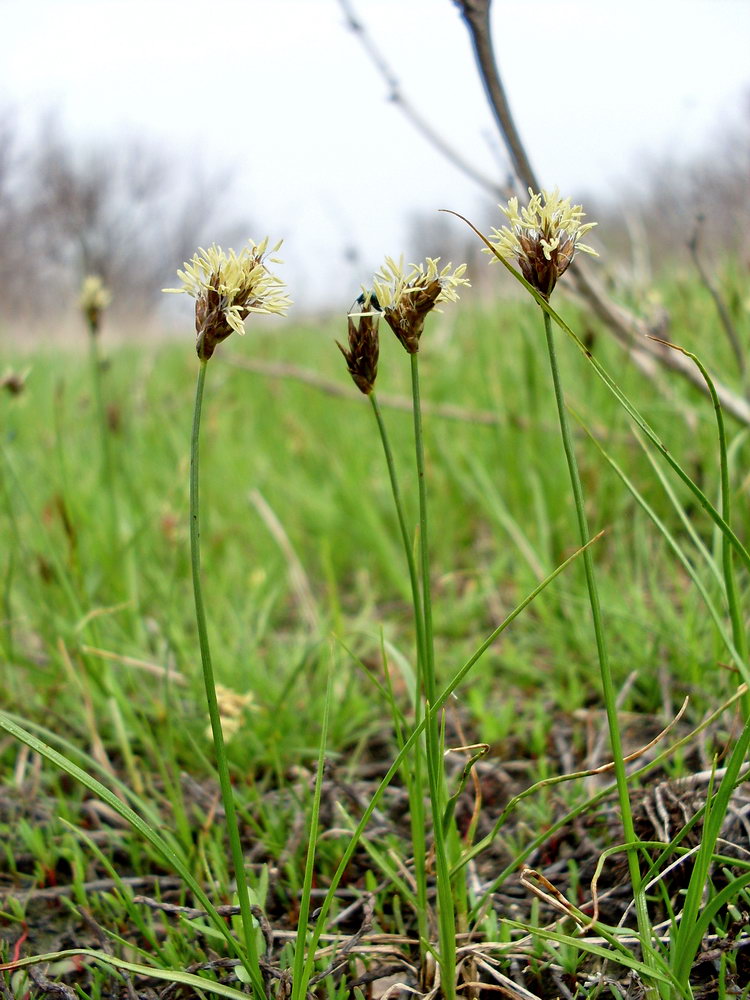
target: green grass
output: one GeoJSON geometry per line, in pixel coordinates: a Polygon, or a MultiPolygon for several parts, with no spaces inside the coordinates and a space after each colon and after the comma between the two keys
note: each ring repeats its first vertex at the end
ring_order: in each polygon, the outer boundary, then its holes
{"type": "MultiPolygon", "coordinates": [[[[220,822],[193,612],[187,539],[188,452],[196,360],[188,333],[183,344],[134,344],[109,352],[102,388],[116,423],[110,434],[120,525],[120,546],[112,541],[109,499],[102,487],[99,430],[85,350],[38,350],[8,362],[32,366],[25,393],[0,398],[0,550],[2,707],[108,784],[113,775],[153,809],[216,904],[232,902],[231,876],[220,822]],[[132,664],[130,658],[164,669],[161,676],[132,664]]],[[[408,581],[380,445],[368,405],[329,396],[296,381],[266,378],[232,366],[235,357],[276,360],[308,368],[349,387],[334,341],[343,324],[251,331],[220,348],[211,366],[202,430],[202,577],[217,681],[255,699],[228,751],[250,858],[251,886],[277,929],[294,930],[305,861],[304,819],[311,808],[329,668],[334,663],[326,753],[341,787],[360,780],[364,767],[392,759],[396,749],[388,706],[349,649],[382,681],[381,640],[393,651],[391,682],[402,706],[407,693],[395,653],[412,662],[414,645],[408,581]],[[250,497],[258,490],[278,519],[301,566],[314,608],[305,603],[287,556],[250,497]]],[[[577,547],[575,518],[548,376],[541,318],[530,302],[461,309],[427,324],[420,357],[423,399],[497,413],[495,427],[425,416],[436,664],[439,689],[514,606],[577,547]]],[[[607,532],[593,549],[616,687],[635,675],[621,709],[666,723],[689,692],[688,720],[695,725],[737,688],[727,653],[691,579],[610,465],[573,422],[590,527],[607,532]]],[[[210,937],[191,946],[176,920],[132,903],[126,886],[102,894],[83,887],[94,877],[171,875],[152,847],[94,807],[90,793],[1,736],[0,884],[9,891],[0,916],[0,956],[7,960],[23,919],[31,928],[26,954],[64,947],[62,932],[50,941],[23,892],[70,883],[70,903],[92,909],[106,931],[139,943],[162,968],[186,969],[222,946],[210,937]]],[[[583,572],[575,565],[556,579],[490,650],[458,693],[457,710],[470,740],[487,741],[498,760],[524,759],[529,783],[555,774],[554,729],[569,726],[576,767],[585,755],[590,725],[602,728],[599,681],[583,572]]],[[[593,350],[715,504],[719,487],[715,423],[709,402],[664,372],[669,393],[659,394],[600,333],[593,350]]],[[[682,544],[691,541],[618,404],[560,332],[558,347],[569,404],[682,544]]],[[[662,287],[676,322],[669,335],[732,384],[732,363],[704,291],[677,280],[662,287]]],[[[509,838],[517,849],[586,796],[580,783],[526,799],[509,838]]],[[[409,393],[409,365],[401,347],[382,330],[378,393],[409,393]]],[[[749,538],[745,432],[728,423],[734,453],[734,531],[749,538]]],[[[410,414],[383,408],[398,467],[409,470],[414,444],[410,414]]],[[[378,897],[375,920],[384,933],[412,927],[391,884],[378,897]]],[[[720,540],[685,488],[673,487],[701,540],[718,559],[720,540]]],[[[319,843],[314,884],[324,888],[344,848],[333,835],[319,843]]],[[[341,826],[341,816],[324,814],[340,789],[323,795],[323,828],[341,826]]],[[[722,587],[696,558],[697,569],[717,601],[722,587]]],[[[682,774],[693,766],[678,754],[664,773],[682,774]]],[[[405,489],[407,517],[417,523],[416,495],[405,489]]],[[[96,997],[105,980],[96,972],[83,988],[96,997]]],[[[585,325],[573,308],[560,309],[576,331],[585,325]]],[[[362,888],[360,853],[350,887],[362,888]]],[[[398,853],[400,840],[392,829],[386,842],[398,853]]],[[[645,741],[637,724],[628,748],[645,741]]]]}

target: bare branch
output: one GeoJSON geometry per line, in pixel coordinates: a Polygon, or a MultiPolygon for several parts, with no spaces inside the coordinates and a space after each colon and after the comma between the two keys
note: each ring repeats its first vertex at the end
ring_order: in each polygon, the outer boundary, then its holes
{"type": "Polygon", "coordinates": [[[502,139],[504,142],[516,175],[527,186],[539,191],[540,186],[520,138],[497,67],[490,29],[490,0],[454,0],[468,27],[483,86],[502,139]]]}
{"type": "MultiPolygon", "coordinates": [[[[225,360],[226,364],[268,377],[298,381],[317,389],[328,395],[342,398],[362,404],[367,402],[366,396],[357,390],[329,379],[314,371],[282,363],[267,362],[255,359],[233,357],[225,360]]],[[[471,410],[452,404],[440,404],[422,400],[422,407],[424,412],[446,419],[491,426],[500,423],[499,415],[492,411],[471,410]]],[[[412,411],[412,402],[410,397],[378,393],[378,400],[381,406],[408,412],[412,411]]]]}
{"type": "Polygon", "coordinates": [[[370,60],[384,79],[389,91],[388,99],[397,106],[418,132],[450,162],[493,196],[496,200],[508,197],[509,191],[508,187],[498,183],[478,170],[439,134],[415,108],[402,91],[400,82],[361,21],[357,17],[350,0],[339,0],[349,28],[358,38],[370,60]]]}
{"type": "MultiPolygon", "coordinates": [[[[648,361],[655,360],[667,368],[676,372],[705,394],[706,389],[701,376],[687,358],[647,339],[650,332],[646,323],[609,298],[603,288],[591,275],[588,269],[577,258],[569,269],[579,294],[596,315],[631,353],[641,369],[658,384],[660,380],[655,366],[649,371],[648,361]]],[[[540,186],[516,128],[501,80],[492,45],[489,16],[491,0],[453,0],[459,8],[468,27],[480,74],[489,102],[519,179],[526,186],[539,191],[540,186]]],[[[744,424],[750,424],[750,406],[745,399],[714,379],[716,391],[724,410],[744,424]]]]}

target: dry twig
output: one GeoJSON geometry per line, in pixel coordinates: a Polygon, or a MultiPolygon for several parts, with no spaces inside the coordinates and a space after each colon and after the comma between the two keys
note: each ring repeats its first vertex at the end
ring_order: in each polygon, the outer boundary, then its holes
{"type": "MultiPolygon", "coordinates": [[[[313,371],[292,365],[236,357],[225,362],[235,367],[268,377],[297,381],[310,386],[334,397],[355,401],[361,404],[367,404],[367,398],[360,392],[320,375],[313,371]]],[[[492,426],[500,423],[500,419],[495,412],[471,410],[451,404],[440,404],[422,401],[422,409],[424,413],[450,420],[492,426]]],[[[378,393],[378,401],[381,406],[408,412],[412,411],[412,397],[378,393]]]]}

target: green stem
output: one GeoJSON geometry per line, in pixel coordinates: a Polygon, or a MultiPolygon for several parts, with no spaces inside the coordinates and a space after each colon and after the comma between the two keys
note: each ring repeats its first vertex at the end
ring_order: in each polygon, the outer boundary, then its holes
{"type": "Polygon", "coordinates": [[[114,551],[119,551],[120,546],[119,527],[119,516],[115,486],[113,476],[113,467],[101,375],[101,359],[98,346],[98,331],[95,325],[89,323],[90,359],[97,417],[100,431],[102,465],[101,470],[102,487],[107,496],[109,515],[109,541],[114,551]]]}
{"type": "MultiPolygon", "coordinates": [[[[744,663],[748,664],[748,645],[746,631],[744,626],[734,564],[734,550],[728,535],[722,532],[722,564],[726,594],[732,628],[734,645],[744,663]]],[[[728,528],[731,524],[731,495],[726,434],[722,408],[714,385],[707,370],[698,357],[690,352],[684,351],[686,355],[692,359],[701,373],[708,388],[715,414],[719,447],[720,471],[721,515],[728,528]]],[[[750,695],[743,698],[743,709],[746,719],[750,713],[750,695]]]]}
{"type": "Polygon", "coordinates": [[[374,391],[368,396],[376,419],[386,462],[405,555],[407,562],[414,610],[417,648],[417,681],[416,706],[420,707],[421,681],[420,675],[425,656],[424,643],[424,624],[418,574],[412,542],[406,520],[394,460],[381,410],[374,391]]]}
{"type": "Polygon", "coordinates": [[[420,393],[418,353],[410,354],[416,464],[418,481],[420,534],[419,541],[422,581],[422,602],[424,637],[424,688],[425,710],[428,717],[425,731],[428,783],[432,816],[438,907],[439,958],[442,993],[446,1000],[455,1000],[456,942],[456,918],[448,855],[448,840],[443,824],[445,795],[445,780],[441,750],[438,714],[429,712],[437,699],[430,575],[428,521],[423,436],[420,393]]]}
{"type": "Polygon", "coordinates": [[[410,354],[412,387],[414,431],[419,500],[419,527],[420,531],[419,544],[421,563],[422,585],[422,600],[424,647],[424,696],[431,705],[435,703],[436,689],[430,572],[426,489],[424,452],[419,377],[418,353],[410,354]]]}
{"type": "Polygon", "coordinates": [[[125,588],[128,601],[128,615],[132,628],[143,636],[143,622],[139,614],[138,577],[135,554],[131,543],[126,546],[122,538],[128,534],[123,529],[123,524],[115,479],[115,465],[112,458],[112,450],[104,397],[98,327],[89,321],[90,355],[96,407],[101,439],[102,466],[101,479],[102,490],[107,494],[109,518],[109,551],[118,561],[122,558],[126,579],[125,588]]]}
{"type": "MultiPolygon", "coordinates": [[[[417,662],[414,702],[415,724],[419,724],[422,717],[422,690],[425,655],[424,623],[418,573],[411,539],[404,511],[393,455],[382,414],[375,393],[371,392],[369,398],[378,427],[385,457],[410,580],[416,634],[417,662]]],[[[419,742],[415,745],[413,785],[415,790],[410,802],[410,816],[418,910],[417,917],[421,943],[428,940],[426,876],[425,856],[426,852],[422,777],[423,745],[419,742]]]]}
{"type": "Polygon", "coordinates": [[[255,930],[251,909],[238,823],[216,693],[200,574],[199,441],[200,425],[207,361],[201,360],[197,381],[191,441],[190,480],[190,545],[192,578],[202,666],[222,800],[225,812],[247,956],[243,964],[251,980],[257,1000],[262,1000],[266,995],[260,972],[255,930]]]}
{"type": "MultiPolygon", "coordinates": [[[[592,554],[588,547],[583,552],[583,561],[591,610],[616,781],[625,842],[632,845],[637,842],[630,803],[617,711],[616,695],[607,648],[592,554]]],[[[550,317],[543,311],[547,347],[561,434],[575,506],[581,544],[585,546],[589,539],[589,530],[585,510],[583,492],[565,404],[550,317]]],[[[651,949],[651,927],[640,873],[637,850],[631,846],[626,853],[633,891],[644,960],[648,963],[651,949]]]]}
{"type": "MultiPolygon", "coordinates": [[[[734,549],[729,532],[731,532],[731,495],[727,443],[725,426],[721,404],[713,382],[707,369],[696,354],[670,342],[660,341],[672,349],[686,356],[696,365],[706,385],[713,406],[717,428],[720,466],[720,494],[721,516],[727,529],[722,534],[722,566],[728,607],[732,626],[734,646],[746,665],[748,660],[748,645],[746,632],[743,622],[734,566],[734,549]]],[[[746,698],[743,703],[746,717],[750,708],[750,699],[746,698]]]]}
{"type": "MultiPolygon", "coordinates": [[[[314,951],[326,926],[326,921],[337,889],[373,813],[378,806],[385,791],[402,765],[407,755],[415,746],[426,727],[428,720],[426,716],[413,731],[399,751],[368,803],[330,881],[327,892],[320,909],[308,951],[308,961],[311,965],[314,960],[314,951]]],[[[548,586],[581,554],[580,548],[535,587],[489,635],[462,666],[441,693],[434,707],[429,708],[429,712],[436,716],[457,688],[465,679],[479,660],[495,641],[536,598],[548,586]]],[[[550,835],[545,832],[541,837],[546,838],[550,835]]],[[[0,712],[0,725],[4,724],[0,712]]]]}

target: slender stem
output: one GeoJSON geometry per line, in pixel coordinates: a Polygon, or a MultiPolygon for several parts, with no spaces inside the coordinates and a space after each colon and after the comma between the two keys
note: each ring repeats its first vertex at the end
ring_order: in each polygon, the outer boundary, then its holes
{"type": "Polygon", "coordinates": [[[378,427],[388,470],[392,493],[408,568],[415,616],[415,626],[417,637],[417,654],[418,674],[416,698],[416,705],[420,705],[421,681],[420,675],[424,658],[424,625],[419,580],[412,542],[406,520],[394,460],[381,410],[376,396],[374,392],[368,395],[378,427]]]}
{"type": "MultiPolygon", "coordinates": [[[[608,654],[592,555],[588,547],[583,552],[583,562],[591,610],[616,781],[625,842],[631,845],[637,842],[630,803],[617,711],[616,694],[608,654]]],[[[548,353],[563,445],[569,472],[581,542],[584,546],[590,538],[579,471],[568,420],[550,318],[547,313],[543,312],[548,353]]],[[[651,929],[639,866],[637,850],[632,846],[627,849],[628,866],[633,889],[638,924],[644,960],[648,963],[651,949],[651,929]]]]}
{"type": "Polygon", "coordinates": [[[419,523],[420,531],[419,544],[421,563],[422,585],[422,603],[424,635],[424,669],[425,697],[430,704],[434,704],[436,697],[436,688],[430,576],[429,547],[425,469],[419,376],[418,353],[410,354],[412,387],[415,446],[419,500],[419,523]]]}
{"type": "MultiPolygon", "coordinates": [[[[734,550],[728,535],[723,532],[721,537],[722,551],[722,564],[727,600],[732,628],[734,645],[745,665],[748,665],[748,647],[747,636],[744,624],[734,565],[734,550]]],[[[731,526],[731,494],[726,434],[721,404],[712,380],[702,363],[693,355],[695,361],[704,377],[711,397],[716,419],[719,444],[721,496],[721,515],[727,526],[731,526]]],[[[743,701],[743,709],[746,719],[750,713],[750,696],[746,695],[743,701]]]]}
{"type": "MultiPolygon", "coordinates": [[[[311,956],[326,926],[326,921],[337,889],[373,813],[378,806],[385,791],[401,766],[408,753],[413,749],[426,727],[428,721],[425,716],[400,749],[369,801],[356,827],[332,877],[320,909],[310,944],[311,956]]],[[[520,615],[581,553],[580,549],[571,555],[531,591],[489,635],[455,674],[449,684],[442,690],[435,705],[429,707],[429,714],[438,715],[452,694],[465,679],[483,655],[498,638],[520,615]]]]}
{"type": "Polygon", "coordinates": [[[119,550],[120,545],[119,528],[119,515],[113,475],[113,467],[101,375],[101,360],[98,345],[98,331],[95,325],[89,324],[90,361],[101,443],[101,478],[102,486],[107,495],[109,514],[109,541],[115,550],[119,550]]]}
{"type": "MultiPolygon", "coordinates": [[[[372,392],[369,397],[378,427],[388,470],[390,483],[410,579],[416,636],[417,658],[414,699],[415,724],[419,725],[422,718],[422,691],[425,651],[424,624],[418,574],[412,542],[406,520],[393,455],[385,425],[376,395],[372,392]]],[[[426,851],[423,793],[423,745],[421,741],[415,744],[413,785],[414,791],[410,805],[410,818],[418,910],[417,917],[421,944],[428,940],[426,869],[425,859],[426,851]]]]}
{"type": "Polygon", "coordinates": [[[123,530],[123,521],[121,517],[112,451],[102,380],[102,370],[99,346],[99,327],[89,320],[90,357],[95,399],[101,442],[101,488],[107,494],[109,522],[109,553],[122,562],[123,575],[126,579],[125,588],[128,601],[128,616],[134,631],[143,633],[143,625],[141,617],[138,613],[139,602],[138,591],[138,576],[133,546],[124,542],[127,531],[123,530]]]}
{"type": "Polygon", "coordinates": [[[214,744],[222,801],[225,812],[247,956],[243,964],[250,978],[258,1000],[266,997],[265,988],[260,974],[256,939],[235,805],[222,729],[209,644],[205,609],[200,574],[199,441],[200,423],[206,373],[207,361],[203,360],[198,373],[191,441],[190,482],[190,538],[191,566],[197,625],[206,696],[214,744]]]}
{"type": "MultiPolygon", "coordinates": [[[[714,382],[706,368],[697,355],[677,345],[667,342],[662,342],[673,350],[688,357],[698,369],[705,383],[713,405],[716,420],[719,449],[720,473],[720,495],[721,517],[723,524],[717,522],[717,526],[722,532],[722,566],[726,597],[731,621],[734,647],[742,662],[741,673],[746,673],[748,666],[748,646],[747,635],[743,620],[734,566],[735,548],[732,542],[731,517],[731,493],[727,442],[722,407],[714,382]]],[[[750,697],[746,694],[743,700],[743,712],[747,718],[750,714],[750,697]]]]}
{"type": "Polygon", "coordinates": [[[429,544],[423,436],[421,412],[418,353],[410,354],[416,465],[418,479],[421,571],[422,575],[422,602],[424,637],[424,693],[427,724],[425,728],[427,771],[433,830],[438,906],[439,959],[442,993],[446,1000],[455,1000],[456,940],[456,919],[448,856],[448,840],[443,825],[445,795],[445,780],[440,741],[439,716],[429,710],[437,700],[430,577],[429,544]]]}

